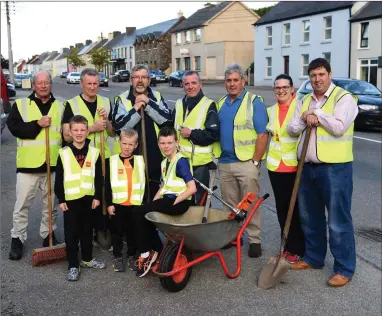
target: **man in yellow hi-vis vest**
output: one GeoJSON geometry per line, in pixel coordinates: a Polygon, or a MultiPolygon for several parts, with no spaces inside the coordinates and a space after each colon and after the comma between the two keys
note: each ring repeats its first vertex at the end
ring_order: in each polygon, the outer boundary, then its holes
{"type": "MultiPolygon", "coordinates": [[[[67,101],[64,105],[65,107],[62,122],[64,140],[69,143],[73,142],[70,135],[69,122],[74,115],[82,115],[88,120],[89,128],[89,134],[90,144],[101,151],[101,135],[104,130],[105,151],[106,165],[110,156],[110,151],[107,140],[108,136],[112,137],[116,136],[111,123],[111,104],[109,99],[98,94],[100,75],[95,69],[87,68],[81,72],[80,81],[80,86],[82,90],[81,94],[67,101]]],[[[104,229],[107,224],[107,216],[102,216],[102,207],[98,207],[93,213],[94,228],[96,232],[104,229]]],[[[102,245],[96,239],[95,241],[95,245],[102,245]]]]}
{"type": "MultiPolygon", "coordinates": [[[[208,187],[210,178],[208,164],[213,161],[213,144],[219,140],[220,135],[219,130],[220,126],[217,111],[217,107],[214,101],[206,97],[201,89],[202,85],[198,72],[194,71],[186,71],[183,76],[183,86],[186,96],[177,100],[172,114],[174,126],[178,133],[179,145],[179,149],[182,154],[190,159],[193,169],[193,173],[194,177],[208,187]]],[[[197,192],[195,196],[195,201],[198,205],[205,191],[197,184],[197,192]]]]}
{"type": "Polygon", "coordinates": [[[147,150],[147,161],[149,182],[148,184],[151,199],[155,195],[159,187],[161,174],[160,169],[160,163],[163,158],[158,146],[157,139],[160,128],[171,120],[171,113],[164,99],[159,92],[151,89],[150,84],[150,71],[145,65],[137,64],[131,69],[131,85],[129,90],[118,96],[114,100],[115,104],[112,116],[112,121],[115,131],[119,134],[122,129],[130,128],[135,129],[138,133],[140,142],[137,149],[133,154],[142,154],[141,116],[140,111],[143,106],[144,114],[146,138],[147,150]]]}
{"type": "MultiPolygon", "coordinates": [[[[62,104],[56,100],[51,93],[52,81],[49,73],[43,72],[38,72],[33,78],[33,93],[26,98],[18,99],[13,106],[9,115],[7,122],[8,127],[10,131],[17,139],[17,160],[16,201],[13,216],[13,227],[11,231],[12,242],[9,255],[9,259],[14,260],[19,260],[22,256],[23,244],[27,238],[28,212],[39,188],[42,192],[43,203],[42,218],[40,228],[40,236],[44,239],[43,244],[44,247],[49,247],[48,206],[47,170],[46,161],[45,128],[49,128],[50,154],[50,169],[52,173],[52,187],[54,184],[54,173],[58,155],[58,151],[61,146],[61,120],[63,109],[62,104]]],[[[53,229],[55,230],[56,224],[57,211],[53,208],[53,229]]],[[[56,238],[53,233],[53,243],[57,244],[56,238]]],[[[51,205],[54,205],[54,198],[51,205]]]]}
{"type": "Polygon", "coordinates": [[[354,121],[358,113],[357,103],[350,93],[331,82],[332,74],[330,65],[324,58],[317,58],[309,63],[308,72],[313,91],[298,101],[295,113],[287,127],[290,136],[300,136],[298,147],[298,159],[300,156],[307,126],[312,127],[311,135],[301,179],[298,199],[301,225],[305,236],[305,254],[304,259],[292,264],[292,268],[298,270],[308,269],[312,267],[323,268],[327,250],[326,223],[328,221],[330,250],[334,258],[334,274],[328,281],[328,285],[338,287],[346,285],[351,279],[355,271],[356,259],[354,231],[351,213],[351,204],[353,184],[352,177],[352,169],[353,153],[352,149],[353,139],[354,121]],[[328,212],[328,219],[326,219],[325,208],[328,212]]]}
{"type": "MultiPolygon", "coordinates": [[[[266,127],[268,120],[266,108],[262,98],[251,93],[244,88],[245,84],[245,72],[239,64],[235,63],[227,66],[225,73],[225,86],[228,94],[219,101],[218,106],[218,115],[220,123],[220,134],[221,154],[219,160],[220,183],[222,196],[224,200],[232,205],[239,203],[245,194],[249,192],[259,193],[259,184],[260,162],[265,152],[268,140],[268,134],[266,127]]],[[[248,256],[252,258],[260,257],[262,253],[260,233],[261,233],[261,222],[260,213],[258,210],[253,217],[247,227],[248,238],[250,246],[248,252],[248,256]]],[[[219,156],[218,149],[215,154],[219,156]]]]}

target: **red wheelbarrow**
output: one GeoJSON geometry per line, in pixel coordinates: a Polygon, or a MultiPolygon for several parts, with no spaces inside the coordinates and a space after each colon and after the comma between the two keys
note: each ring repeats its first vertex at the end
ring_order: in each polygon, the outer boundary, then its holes
{"type": "Polygon", "coordinates": [[[167,290],[171,292],[178,292],[185,288],[191,276],[192,270],[192,266],[214,256],[218,257],[225,273],[228,278],[236,278],[240,274],[241,268],[241,247],[240,240],[249,222],[263,201],[269,197],[269,194],[265,194],[257,199],[254,193],[249,192],[235,208],[229,205],[207,187],[203,186],[209,193],[213,195],[230,208],[231,212],[228,216],[226,211],[215,209],[209,209],[206,223],[202,223],[203,217],[206,215],[202,206],[192,206],[185,214],[178,216],[172,216],[156,212],[151,212],[146,215],[146,219],[152,222],[161,231],[165,234],[166,238],[163,249],[159,257],[159,262],[152,270],[153,273],[160,277],[160,283],[167,290]],[[236,270],[233,274],[229,270],[220,249],[230,244],[236,245],[236,253],[237,265],[236,270]],[[194,252],[206,253],[194,259],[194,252]]]}

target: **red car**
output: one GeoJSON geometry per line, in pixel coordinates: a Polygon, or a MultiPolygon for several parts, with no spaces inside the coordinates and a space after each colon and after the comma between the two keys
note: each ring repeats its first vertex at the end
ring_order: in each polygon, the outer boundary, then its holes
{"type": "Polygon", "coordinates": [[[6,114],[10,112],[11,106],[9,99],[7,85],[2,69],[0,67],[1,78],[0,76],[1,88],[1,98],[0,102],[1,106],[0,112],[1,116],[1,132],[2,132],[5,126],[8,114],[6,114]]]}

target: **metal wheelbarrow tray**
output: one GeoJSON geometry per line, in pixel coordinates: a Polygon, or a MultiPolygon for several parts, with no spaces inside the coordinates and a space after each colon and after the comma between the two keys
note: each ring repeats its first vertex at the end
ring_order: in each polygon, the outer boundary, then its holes
{"type": "Polygon", "coordinates": [[[171,292],[176,292],[182,290],[187,284],[192,272],[192,266],[213,256],[217,256],[227,277],[231,278],[235,278],[240,274],[241,266],[241,249],[240,240],[248,224],[260,205],[270,195],[266,194],[258,199],[254,203],[254,193],[248,193],[238,205],[236,208],[245,212],[247,217],[239,221],[232,213],[228,216],[226,211],[215,209],[210,209],[207,218],[207,223],[202,223],[204,206],[192,206],[185,214],[178,216],[172,216],[156,212],[151,212],[146,215],[146,219],[152,222],[161,231],[166,234],[166,241],[159,258],[159,263],[151,271],[160,277],[160,281],[163,287],[171,292]],[[237,266],[235,272],[231,273],[228,268],[220,249],[231,243],[237,246],[236,251],[237,266]],[[193,259],[193,252],[207,252],[197,258],[193,259]],[[252,199],[248,200],[249,195],[252,199]]]}

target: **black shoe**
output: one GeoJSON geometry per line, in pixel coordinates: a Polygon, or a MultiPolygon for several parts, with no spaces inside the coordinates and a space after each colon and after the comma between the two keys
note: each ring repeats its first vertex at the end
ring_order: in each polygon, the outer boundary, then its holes
{"type": "MultiPolygon", "coordinates": [[[[49,233],[48,235],[43,241],[43,247],[49,247],[49,233]]],[[[59,243],[55,237],[54,231],[52,234],[52,242],[53,246],[58,245],[59,243]]]]}
{"type": "Polygon", "coordinates": [[[249,245],[248,256],[251,258],[256,258],[261,257],[262,253],[261,244],[255,243],[249,245]]]}
{"type": "Polygon", "coordinates": [[[20,260],[22,256],[23,244],[19,238],[12,238],[11,245],[11,249],[9,253],[9,259],[12,260],[20,260]]]}
{"type": "MultiPolygon", "coordinates": [[[[231,248],[237,245],[232,244],[232,242],[227,245],[221,248],[221,250],[226,250],[231,248]]],[[[240,238],[240,245],[243,246],[243,238],[240,238]]]]}

